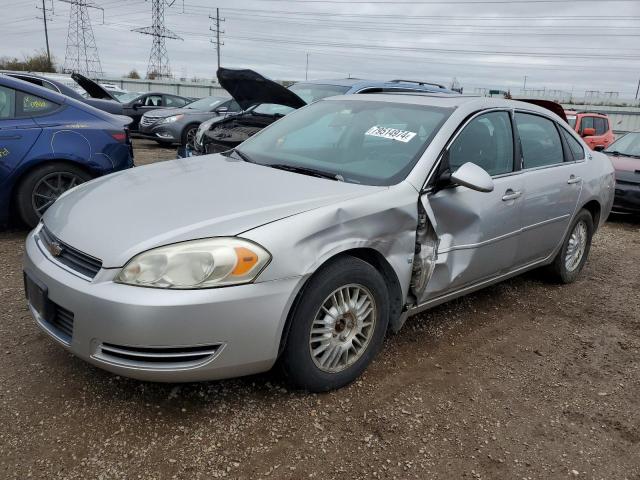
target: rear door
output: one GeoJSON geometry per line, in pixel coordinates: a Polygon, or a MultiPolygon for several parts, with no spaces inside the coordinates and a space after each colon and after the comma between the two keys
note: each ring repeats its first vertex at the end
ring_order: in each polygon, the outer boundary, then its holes
{"type": "Polygon", "coordinates": [[[437,259],[432,275],[419,299],[420,303],[500,275],[512,269],[517,253],[521,223],[520,212],[522,200],[522,181],[514,161],[515,146],[511,115],[509,111],[491,111],[477,116],[468,123],[450,145],[443,159],[448,165],[448,171],[452,172],[465,163],[471,162],[481,167],[492,176],[495,189],[491,192],[479,192],[463,186],[456,186],[444,188],[422,197],[422,203],[427,213],[431,212],[432,221],[439,244],[437,248],[437,259]]]}
{"type": "Polygon", "coordinates": [[[52,102],[30,95],[26,95],[8,87],[0,86],[0,181],[9,176],[12,171],[24,158],[31,149],[41,132],[41,128],[31,119],[28,111],[33,107],[47,108],[52,102]]]}
{"type": "Polygon", "coordinates": [[[523,194],[522,205],[522,232],[516,261],[518,265],[527,265],[548,257],[561,242],[575,211],[582,186],[581,169],[585,161],[585,153],[583,147],[570,133],[547,117],[533,113],[515,112],[516,131],[521,145],[522,159],[523,194]]]}

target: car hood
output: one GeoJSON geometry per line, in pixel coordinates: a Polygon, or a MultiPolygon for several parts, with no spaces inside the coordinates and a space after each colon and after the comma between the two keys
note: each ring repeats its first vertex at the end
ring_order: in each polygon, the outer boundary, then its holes
{"type": "Polygon", "coordinates": [[[65,243],[101,260],[105,268],[121,267],[136,254],[154,247],[192,239],[220,236],[232,236],[274,221],[346,199],[374,192],[386,188],[352,184],[298,174],[240,161],[220,155],[207,155],[185,159],[169,161],[115,173],[81,185],[61,196],[45,214],[43,220],[48,229],[65,243]]]}
{"type": "Polygon", "coordinates": [[[241,69],[237,70],[233,69],[219,68],[217,72],[218,83],[233,97],[243,110],[245,110],[254,105],[266,103],[277,104],[291,107],[296,109],[306,105],[306,102],[293,92],[281,85],[264,77],[256,72],[248,69],[241,69]]]}
{"type": "Polygon", "coordinates": [[[91,98],[109,100],[116,100],[116,98],[109,93],[106,89],[97,83],[78,73],[72,73],[71,78],[90,95],[91,98]]]}
{"type": "Polygon", "coordinates": [[[175,107],[173,108],[166,108],[153,110],[148,114],[144,114],[148,117],[164,118],[180,114],[188,115],[199,114],[204,114],[208,112],[200,110],[185,108],[179,108],[175,107]]]}

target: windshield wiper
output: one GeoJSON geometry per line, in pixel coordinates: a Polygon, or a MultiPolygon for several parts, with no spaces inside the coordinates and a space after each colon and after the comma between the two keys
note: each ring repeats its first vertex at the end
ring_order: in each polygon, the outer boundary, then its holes
{"type": "Polygon", "coordinates": [[[313,176],[321,178],[325,178],[337,181],[344,181],[344,179],[341,175],[314,169],[307,167],[296,166],[285,164],[271,164],[266,166],[287,171],[313,176]]]}
{"type": "Polygon", "coordinates": [[[231,148],[231,153],[234,153],[242,160],[249,163],[258,163],[251,159],[247,154],[240,151],[236,148],[232,149],[231,148]]]}
{"type": "Polygon", "coordinates": [[[622,152],[616,150],[612,151],[608,150],[605,150],[605,152],[617,157],[618,156],[625,156],[635,158],[640,158],[640,155],[631,154],[622,152]]]}

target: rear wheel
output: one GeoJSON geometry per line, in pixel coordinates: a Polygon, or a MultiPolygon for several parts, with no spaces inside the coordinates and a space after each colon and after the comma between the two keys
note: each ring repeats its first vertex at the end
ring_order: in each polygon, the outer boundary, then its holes
{"type": "Polygon", "coordinates": [[[378,271],[369,264],[357,258],[347,257],[330,264],[311,278],[294,313],[292,323],[282,361],[285,374],[294,386],[314,392],[319,392],[339,388],[350,383],[361,375],[381,347],[387,329],[388,319],[388,293],[384,280],[378,271]]]}
{"type": "Polygon", "coordinates": [[[563,245],[550,267],[553,277],[557,280],[563,283],[572,283],[577,279],[587,259],[590,249],[594,228],[593,219],[589,211],[582,209],[574,219],[569,229],[563,245]]]}
{"type": "Polygon", "coordinates": [[[45,164],[29,172],[18,186],[16,194],[16,207],[21,220],[30,227],[34,227],[44,213],[55,201],[61,194],[74,187],[91,179],[91,176],[84,171],[72,165],[57,162],[45,164]]]}

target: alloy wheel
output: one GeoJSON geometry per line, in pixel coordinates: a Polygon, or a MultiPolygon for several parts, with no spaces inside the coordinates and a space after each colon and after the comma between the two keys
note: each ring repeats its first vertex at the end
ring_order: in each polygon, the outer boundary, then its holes
{"type": "Polygon", "coordinates": [[[57,200],[60,195],[70,189],[84,182],[84,180],[75,174],[67,172],[53,172],[41,178],[36,184],[32,193],[32,207],[39,217],[57,200]]]}
{"type": "Polygon", "coordinates": [[[330,373],[336,373],[344,370],[354,364],[365,352],[373,336],[378,315],[374,298],[370,291],[364,286],[357,284],[349,284],[333,291],[324,301],[316,314],[312,324],[309,339],[309,345],[311,356],[315,365],[321,370],[330,373]]]}
{"type": "Polygon", "coordinates": [[[575,226],[569,238],[565,256],[565,267],[567,271],[572,272],[579,266],[586,250],[588,231],[586,223],[581,219],[575,226]]]}

